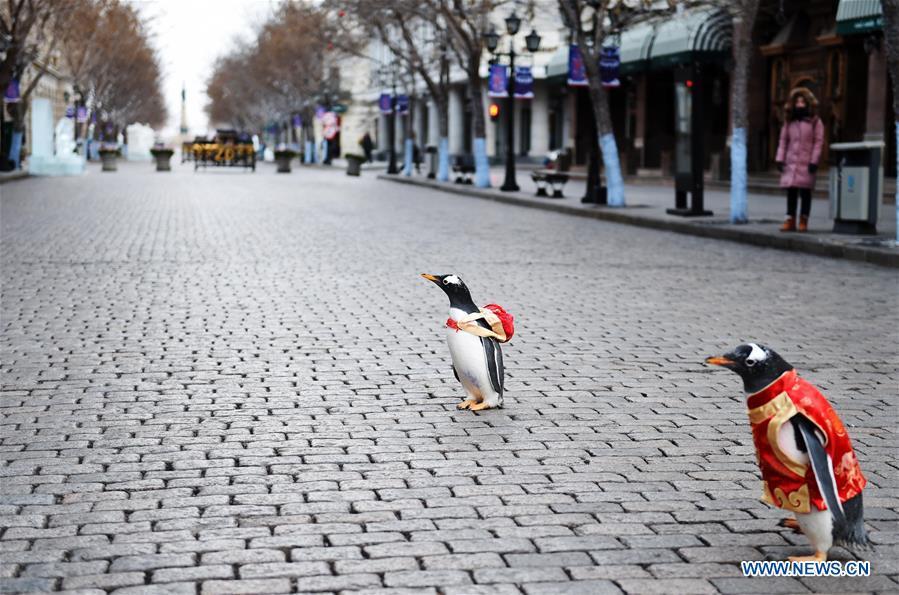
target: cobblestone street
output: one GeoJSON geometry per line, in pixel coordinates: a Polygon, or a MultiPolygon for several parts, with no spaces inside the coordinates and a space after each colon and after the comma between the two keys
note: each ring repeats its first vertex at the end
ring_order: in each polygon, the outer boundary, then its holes
{"type": "MultiPolygon", "coordinates": [[[[479,200],[312,167],[277,176],[266,163],[255,173],[228,171],[154,173],[150,165],[123,163],[116,174],[101,174],[95,165],[84,178],[34,178],[2,185],[2,398],[0,402],[0,592],[158,593],[191,594],[320,592],[500,594],[899,592],[899,480],[897,452],[899,281],[891,269],[609,223],[479,200]],[[760,502],[760,480],[739,377],[702,362],[748,340],[773,347],[826,394],[847,425],[869,484],[865,492],[867,526],[874,544],[869,578],[743,578],[738,562],[812,553],[806,538],[777,525],[787,514],[760,502]],[[474,413],[455,409],[463,393],[452,372],[444,332],[448,301],[421,273],[459,273],[479,303],[498,302],[517,317],[515,337],[503,350],[507,376],[504,409],[474,413]]],[[[834,548],[833,559],[852,560],[845,550],[834,548]]]]}

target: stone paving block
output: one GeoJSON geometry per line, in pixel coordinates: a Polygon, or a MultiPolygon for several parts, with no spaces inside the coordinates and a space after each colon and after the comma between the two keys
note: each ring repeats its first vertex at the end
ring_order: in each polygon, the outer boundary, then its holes
{"type": "Polygon", "coordinates": [[[276,562],[282,562],[286,560],[286,555],[282,550],[270,549],[253,548],[251,549],[237,549],[221,551],[217,551],[201,554],[201,564],[246,564],[276,562]]]}
{"type": "Polygon", "coordinates": [[[239,567],[239,574],[242,579],[250,579],[274,577],[295,577],[312,576],[325,574],[330,571],[329,566],[327,562],[298,562],[271,562],[251,564],[246,564],[239,567]]]}
{"type": "Polygon", "coordinates": [[[524,591],[527,595],[552,595],[562,593],[574,595],[606,595],[621,594],[622,590],[611,581],[607,580],[581,580],[583,581],[563,582],[548,582],[528,583],[522,586],[524,591]]]}
{"type": "Polygon", "coordinates": [[[167,582],[162,584],[136,586],[119,588],[111,592],[115,595],[196,595],[197,589],[196,583],[190,582],[176,583],[178,582],[167,582]]]}
{"type": "Polygon", "coordinates": [[[670,578],[663,581],[657,581],[650,579],[632,578],[634,579],[623,579],[617,582],[627,592],[666,595],[670,593],[690,593],[699,595],[712,594],[718,592],[713,584],[703,579],[670,578]]]}
{"type": "Polygon", "coordinates": [[[379,576],[375,574],[346,574],[337,576],[317,576],[301,577],[296,580],[297,589],[300,591],[319,592],[324,591],[335,591],[354,590],[381,585],[381,580],[379,576]]]}
{"type": "Polygon", "coordinates": [[[415,570],[413,571],[407,571],[387,572],[384,576],[384,582],[386,586],[393,587],[427,587],[433,585],[437,585],[441,587],[448,585],[465,585],[471,583],[471,578],[467,572],[456,570],[415,570]]]}
{"type": "Polygon", "coordinates": [[[108,590],[123,587],[144,584],[144,572],[115,572],[111,571],[107,574],[85,575],[64,578],[62,584],[63,588],[68,589],[91,588],[99,588],[108,590]]]}
{"type": "Polygon", "coordinates": [[[271,594],[292,593],[292,585],[290,580],[286,578],[278,578],[276,579],[232,580],[216,580],[204,581],[201,586],[201,593],[205,595],[239,595],[251,593],[258,594],[271,594]]]}

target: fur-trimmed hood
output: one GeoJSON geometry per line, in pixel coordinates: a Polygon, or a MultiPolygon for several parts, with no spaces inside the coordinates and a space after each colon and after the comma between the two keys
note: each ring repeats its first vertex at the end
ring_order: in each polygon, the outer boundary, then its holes
{"type": "Polygon", "coordinates": [[[814,94],[807,87],[799,87],[792,89],[788,99],[784,106],[784,112],[788,120],[792,120],[792,111],[795,100],[797,96],[801,96],[805,99],[809,112],[809,117],[813,118],[817,116],[817,112],[818,102],[814,94]]]}

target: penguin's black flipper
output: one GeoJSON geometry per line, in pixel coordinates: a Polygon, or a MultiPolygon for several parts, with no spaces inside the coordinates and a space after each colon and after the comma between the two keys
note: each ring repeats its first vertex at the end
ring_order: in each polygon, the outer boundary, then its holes
{"type": "Polygon", "coordinates": [[[815,424],[801,414],[797,414],[789,419],[798,429],[810,461],[819,491],[832,515],[834,530],[838,527],[845,527],[847,522],[842,503],[840,502],[833,472],[833,464],[822,443],[818,436],[815,424]]]}
{"type": "Polygon", "coordinates": [[[454,375],[455,377],[458,382],[461,382],[460,378],[457,371],[453,365],[453,369],[454,375]]]}
{"type": "Polygon", "coordinates": [[[503,392],[503,361],[500,347],[494,338],[482,337],[481,339],[485,354],[488,371],[493,389],[501,396],[503,392]]]}
{"type": "Polygon", "coordinates": [[[842,504],[845,515],[846,523],[842,525],[835,523],[832,531],[834,542],[851,550],[855,547],[870,548],[872,544],[869,539],[864,526],[863,507],[862,493],[860,492],[842,504]]]}

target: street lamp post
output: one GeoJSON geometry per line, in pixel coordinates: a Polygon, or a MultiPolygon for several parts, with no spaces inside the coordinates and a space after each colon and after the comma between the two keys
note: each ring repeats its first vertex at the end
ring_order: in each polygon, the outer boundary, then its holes
{"type": "MultiPolygon", "coordinates": [[[[505,147],[506,151],[506,157],[505,178],[500,190],[505,191],[518,191],[519,187],[516,182],[514,140],[514,108],[515,64],[514,36],[519,32],[521,20],[514,12],[505,19],[506,30],[510,38],[509,50],[507,53],[497,52],[499,36],[494,29],[483,34],[486,45],[490,52],[498,56],[505,55],[509,56],[510,73],[507,78],[506,137],[505,147]]],[[[527,50],[532,53],[539,49],[540,37],[534,29],[525,38],[527,50]]]]}
{"type": "Polygon", "coordinates": [[[397,101],[396,68],[395,64],[389,67],[385,64],[378,70],[380,77],[382,86],[386,85],[389,76],[391,86],[390,107],[390,111],[387,118],[388,122],[388,163],[387,174],[395,174],[399,173],[397,165],[395,146],[395,132],[397,101]]]}

